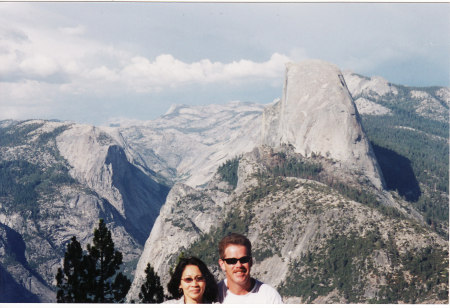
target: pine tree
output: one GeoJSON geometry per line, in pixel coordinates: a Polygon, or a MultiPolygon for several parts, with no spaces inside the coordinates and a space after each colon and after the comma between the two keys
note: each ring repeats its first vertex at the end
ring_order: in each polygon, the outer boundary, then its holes
{"type": "Polygon", "coordinates": [[[92,302],[105,303],[119,302],[123,301],[130,286],[131,282],[125,276],[120,273],[115,277],[115,281],[112,282],[114,276],[122,264],[122,253],[114,249],[114,244],[111,237],[111,233],[107,228],[102,218],[100,219],[98,228],[94,230],[94,234],[93,245],[87,245],[89,263],[89,267],[88,271],[89,275],[88,279],[91,282],[90,289],[92,293],[92,302]]]}
{"type": "Polygon", "coordinates": [[[126,296],[131,285],[131,281],[124,275],[122,273],[118,273],[112,285],[113,294],[115,303],[124,303],[125,301],[126,296]]]}
{"type": "Polygon", "coordinates": [[[57,284],[57,303],[82,303],[87,302],[87,291],[85,287],[85,276],[84,278],[85,270],[85,258],[80,244],[75,236],[71,238],[71,242],[67,246],[67,250],[64,258],[63,269],[59,268],[56,276],[57,284]]]}
{"type": "Polygon", "coordinates": [[[144,283],[141,287],[141,292],[139,293],[139,297],[142,303],[162,303],[164,299],[164,295],[163,288],[160,283],[160,278],[155,272],[152,266],[148,263],[145,271],[146,275],[146,279],[144,283]]]}
{"type": "Polygon", "coordinates": [[[107,228],[103,220],[100,218],[98,228],[94,230],[94,234],[93,245],[87,245],[88,254],[83,253],[80,243],[73,237],[71,241],[67,246],[67,250],[65,254],[63,269],[59,268],[56,276],[57,284],[57,302],[62,303],[86,303],[90,302],[101,303],[122,303],[131,285],[130,281],[126,276],[121,273],[117,273],[122,264],[122,253],[115,250],[110,231],[107,228]]]}

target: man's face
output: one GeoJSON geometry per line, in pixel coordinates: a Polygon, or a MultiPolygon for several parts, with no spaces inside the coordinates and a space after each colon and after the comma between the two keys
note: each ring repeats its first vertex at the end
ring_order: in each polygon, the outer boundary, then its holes
{"type": "MultiPolygon", "coordinates": [[[[239,261],[234,264],[228,264],[224,260],[220,259],[219,264],[226,275],[228,284],[236,284],[243,287],[249,284],[250,278],[250,270],[252,265],[252,261],[250,257],[250,261],[246,263],[242,263],[239,261]]],[[[226,247],[224,254],[224,259],[234,258],[239,259],[243,257],[248,257],[249,255],[245,246],[241,245],[235,245],[231,244],[226,247]]]]}

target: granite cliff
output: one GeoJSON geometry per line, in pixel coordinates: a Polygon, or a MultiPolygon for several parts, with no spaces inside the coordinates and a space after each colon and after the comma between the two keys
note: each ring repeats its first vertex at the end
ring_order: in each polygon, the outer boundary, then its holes
{"type": "MultiPolygon", "coordinates": [[[[303,63],[287,65],[285,84],[282,99],[266,107],[261,118],[254,119],[260,123],[260,139],[252,150],[229,159],[222,167],[236,169],[238,183],[230,183],[218,170],[202,187],[174,186],[147,241],[128,297],[129,301],[136,300],[143,277],[144,269],[148,262],[157,270],[164,284],[169,281],[169,271],[181,253],[199,256],[206,261],[218,278],[224,277],[217,266],[217,245],[219,238],[231,230],[247,234],[254,246],[255,265],[253,269],[255,276],[277,287],[286,302],[296,303],[401,302],[434,302],[445,301],[448,284],[438,278],[446,275],[447,241],[428,227],[421,215],[412,205],[395,198],[385,190],[384,179],[374,153],[362,127],[361,120],[342,73],[335,66],[319,61],[308,61],[303,63]],[[437,279],[426,288],[415,282],[410,256],[430,257],[439,259],[433,279],[437,279]],[[407,291],[401,296],[393,295],[400,284],[406,285],[407,291]]],[[[369,94],[375,97],[395,93],[396,88],[376,78],[369,94]]],[[[366,98],[359,105],[371,104],[370,110],[387,110],[366,98]]],[[[348,74],[353,86],[358,75],[348,74]]]]}
{"type": "Polygon", "coordinates": [[[306,303],[340,303],[357,302],[390,303],[445,303],[448,296],[448,159],[448,129],[449,89],[442,87],[414,88],[392,84],[380,77],[365,77],[349,72],[342,72],[334,65],[315,60],[288,65],[282,98],[266,105],[238,102],[206,106],[172,106],[166,114],[153,121],[112,123],[114,127],[96,127],[65,122],[33,120],[0,122],[0,168],[2,184],[0,193],[0,302],[55,302],[54,276],[61,264],[66,244],[74,234],[85,248],[99,219],[104,217],[117,248],[124,253],[125,273],[134,280],[127,299],[136,299],[146,264],[150,261],[166,285],[169,271],[181,252],[201,256],[218,277],[222,275],[217,266],[216,244],[218,238],[230,230],[246,233],[254,244],[255,276],[276,286],[287,302],[306,303]],[[231,180],[228,174],[238,174],[231,180]]]}

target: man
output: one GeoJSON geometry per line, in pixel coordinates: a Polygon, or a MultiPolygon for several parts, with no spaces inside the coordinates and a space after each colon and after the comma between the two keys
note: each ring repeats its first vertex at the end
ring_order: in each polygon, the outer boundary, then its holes
{"type": "Polygon", "coordinates": [[[262,282],[250,277],[250,270],[253,264],[251,252],[251,243],[245,236],[236,233],[232,233],[223,238],[219,244],[219,265],[226,274],[226,278],[219,283],[219,302],[225,304],[253,304],[257,303],[264,304],[282,304],[282,299],[278,292],[272,287],[262,282]]]}

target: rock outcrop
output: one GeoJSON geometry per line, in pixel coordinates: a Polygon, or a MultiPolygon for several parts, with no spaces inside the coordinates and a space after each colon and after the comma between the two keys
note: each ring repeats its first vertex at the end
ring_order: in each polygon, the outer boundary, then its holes
{"type": "MultiPolygon", "coordinates": [[[[334,65],[315,60],[288,65],[282,98],[269,105],[235,102],[224,105],[194,106],[173,106],[167,113],[156,120],[101,127],[54,121],[0,121],[0,170],[3,175],[0,196],[0,302],[50,302],[55,300],[54,279],[67,243],[74,234],[85,249],[100,218],[104,218],[117,248],[124,254],[125,274],[135,278],[127,300],[137,299],[147,262],[155,268],[165,286],[169,278],[169,272],[182,251],[202,256],[218,279],[222,274],[217,265],[217,240],[223,233],[233,230],[247,234],[254,244],[255,265],[252,270],[255,276],[277,287],[289,303],[337,303],[381,301],[399,297],[404,302],[442,303],[448,300],[448,282],[442,282],[448,263],[448,222],[433,217],[427,225],[428,212],[418,212],[417,205],[401,198],[409,186],[397,193],[383,190],[383,180],[359,119],[361,113],[371,139],[374,131],[383,130],[377,141],[406,131],[412,134],[398,148],[407,148],[411,139],[419,147],[434,141],[432,151],[448,148],[448,135],[443,132],[448,125],[449,89],[440,87],[414,88],[391,84],[380,77],[369,78],[351,73],[342,73],[334,65]],[[415,262],[432,260],[434,269],[425,283],[415,262]],[[237,184],[217,171],[224,162],[226,174],[237,174],[237,184]],[[405,112],[415,118],[415,123],[408,122],[405,112]],[[406,291],[400,294],[394,292],[399,287],[406,291]]],[[[431,214],[443,212],[448,203],[448,194],[436,179],[445,177],[432,168],[427,168],[427,179],[413,183],[420,193],[433,200],[431,214]]],[[[375,143],[374,149],[383,171],[400,161],[414,173],[424,170],[412,170],[407,155],[375,143]]],[[[439,159],[442,155],[434,153],[434,159],[440,163],[435,169],[449,170],[439,159]]],[[[412,146],[412,156],[424,154],[412,146]]]]}
{"type": "Polygon", "coordinates": [[[335,66],[319,60],[311,60],[298,63],[290,63],[286,65],[286,72],[282,100],[266,109],[263,116],[262,143],[274,147],[286,144],[294,146],[296,152],[308,156],[315,154],[325,156],[343,163],[346,167],[363,172],[367,175],[375,186],[381,189],[383,185],[383,178],[362,127],[358,113],[341,71],[335,66]]]}
{"type": "Polygon", "coordinates": [[[202,186],[212,178],[218,166],[240,154],[250,151],[258,143],[260,136],[260,119],[264,105],[242,102],[231,102],[224,105],[192,106],[174,106],[164,115],[156,120],[143,123],[120,127],[120,131],[131,147],[141,155],[147,166],[174,182],[181,182],[193,187],[202,186]]]}
{"type": "MultiPolygon", "coordinates": [[[[305,158],[279,149],[275,152],[271,147],[263,146],[243,155],[240,159],[238,168],[239,182],[233,191],[218,175],[209,182],[206,189],[200,190],[177,184],[172,190],[156,222],[139,261],[134,281],[127,297],[128,301],[137,300],[144,277],[145,266],[150,263],[161,278],[162,285],[166,286],[170,278],[170,269],[174,267],[179,254],[195,255],[201,258],[218,279],[224,278],[217,264],[218,257],[217,246],[220,235],[232,231],[245,233],[252,242],[255,263],[251,270],[253,276],[272,285],[278,289],[287,303],[333,303],[366,302],[390,286],[393,271],[398,275],[409,275],[408,269],[404,272],[398,264],[400,258],[415,252],[436,251],[443,255],[448,254],[446,241],[429,229],[393,210],[394,216],[387,213],[389,207],[381,202],[376,205],[368,205],[354,200],[321,182],[294,177],[284,178],[270,177],[270,167],[289,161],[296,156],[303,164],[322,163],[321,177],[345,182],[382,199],[372,185],[361,185],[358,172],[340,169],[334,162],[321,157],[305,158]],[[333,282],[338,280],[361,281],[352,286],[356,295],[349,299],[341,285],[333,282]],[[334,249],[344,249],[340,245],[354,242],[358,244],[349,248],[344,257],[349,266],[343,269],[341,263],[341,255],[336,256],[334,249]],[[345,279],[338,276],[345,270],[345,279]],[[307,284],[305,288],[297,287],[303,283],[307,284]],[[333,264],[339,268],[333,270],[333,264]],[[325,266],[332,266],[324,271],[325,266]]],[[[433,293],[445,287],[443,282],[433,286],[433,293]]],[[[440,271],[445,267],[445,258],[439,260],[440,271]]],[[[437,271],[434,278],[442,273],[437,271]]],[[[436,296],[430,296],[436,302],[436,296]]]]}
{"type": "Polygon", "coordinates": [[[221,218],[223,211],[223,204],[226,199],[227,195],[219,190],[212,190],[200,191],[183,184],[176,184],[171,190],[148,239],[146,243],[142,254],[137,265],[133,282],[127,297],[128,302],[133,300],[138,301],[140,289],[145,280],[145,269],[148,263],[156,270],[161,277],[164,286],[165,288],[170,277],[170,270],[183,248],[187,248],[202,234],[208,233],[211,229],[221,218]]]}
{"type": "Polygon", "coordinates": [[[98,128],[86,125],[75,125],[58,136],[57,141],[58,150],[73,168],[69,171],[74,178],[94,191],[101,197],[107,200],[127,222],[126,227],[140,243],[144,244],[157,217],[161,206],[165,201],[169,188],[156,182],[152,172],[134,151],[130,148],[116,129],[110,128],[98,128]]]}
{"type": "Polygon", "coordinates": [[[44,121],[27,121],[23,122],[12,122],[2,128],[3,139],[0,147],[1,172],[9,177],[2,179],[3,189],[0,198],[0,275],[2,281],[0,301],[18,300],[22,297],[24,302],[56,302],[54,286],[57,268],[61,266],[67,244],[74,235],[85,250],[91,240],[99,219],[103,218],[112,234],[115,247],[123,253],[124,269],[129,276],[133,272],[135,264],[168,192],[168,187],[157,182],[153,174],[113,129],[107,128],[102,129],[87,125],[78,125],[71,123],[44,121]],[[29,199],[18,198],[15,190],[19,191],[29,199]],[[2,285],[4,280],[8,287],[2,285]]]}

